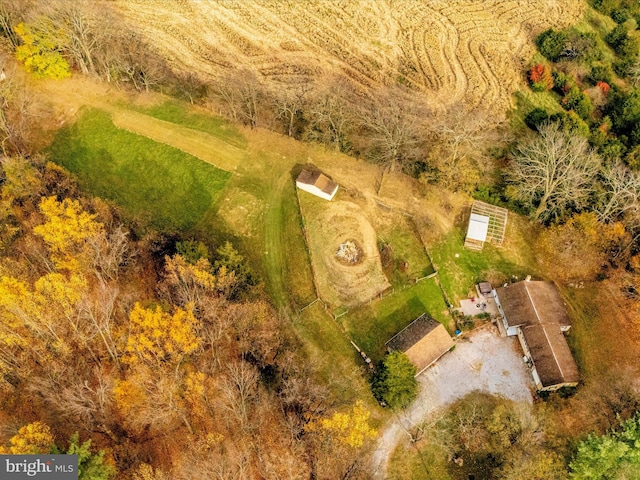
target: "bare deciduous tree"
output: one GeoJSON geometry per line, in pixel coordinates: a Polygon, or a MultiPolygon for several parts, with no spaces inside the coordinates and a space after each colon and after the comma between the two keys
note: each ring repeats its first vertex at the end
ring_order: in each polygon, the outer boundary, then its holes
{"type": "Polygon", "coordinates": [[[306,98],[310,90],[309,84],[303,84],[294,89],[283,89],[275,93],[273,96],[274,107],[276,118],[282,122],[288,136],[297,138],[298,134],[296,127],[298,123],[302,121],[304,109],[307,102],[306,98]]]}
{"type": "Polygon", "coordinates": [[[307,140],[320,142],[327,146],[331,146],[337,151],[349,151],[349,142],[348,137],[354,123],[352,110],[346,98],[346,91],[337,83],[333,83],[324,91],[319,93],[311,102],[309,114],[309,126],[305,135],[307,140]]]}
{"type": "Polygon", "coordinates": [[[424,136],[422,125],[422,119],[425,113],[419,111],[416,106],[410,104],[392,95],[380,93],[375,103],[360,111],[360,124],[368,145],[365,145],[366,155],[373,161],[382,165],[388,171],[395,171],[413,161],[421,154],[419,146],[424,136]]]}
{"type": "Polygon", "coordinates": [[[231,119],[235,121],[240,121],[253,128],[258,125],[259,117],[265,95],[265,91],[254,72],[246,70],[237,70],[227,75],[216,84],[212,91],[213,95],[223,102],[231,119]]]}
{"type": "Polygon", "coordinates": [[[430,122],[428,128],[430,140],[428,159],[428,163],[436,171],[423,173],[422,178],[437,183],[443,187],[454,191],[467,189],[475,187],[479,179],[483,155],[483,147],[494,129],[489,127],[492,122],[484,115],[470,115],[466,112],[456,110],[442,116],[440,121],[430,122]]]}
{"type": "Polygon", "coordinates": [[[640,218],[640,175],[630,170],[621,163],[612,166],[608,166],[603,169],[600,174],[604,190],[601,195],[600,202],[596,209],[597,214],[600,221],[607,222],[626,216],[630,220],[635,224],[640,218]]]}
{"type": "Polygon", "coordinates": [[[254,367],[248,363],[242,360],[228,365],[226,374],[222,383],[222,395],[224,399],[223,405],[235,416],[236,420],[240,422],[243,427],[247,425],[249,421],[250,402],[254,399],[257,394],[258,386],[258,373],[254,367]]]}
{"type": "Polygon", "coordinates": [[[534,208],[532,215],[533,219],[546,221],[565,218],[572,209],[581,209],[585,207],[591,193],[595,176],[602,162],[597,154],[589,148],[587,140],[581,136],[563,131],[556,124],[546,124],[539,127],[539,135],[524,141],[516,147],[508,173],[511,195],[516,199],[534,208]]]}

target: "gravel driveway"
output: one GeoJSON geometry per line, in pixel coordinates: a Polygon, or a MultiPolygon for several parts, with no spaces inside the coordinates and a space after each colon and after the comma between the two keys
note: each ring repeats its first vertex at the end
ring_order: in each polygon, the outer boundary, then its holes
{"type": "Polygon", "coordinates": [[[497,328],[493,325],[488,325],[458,339],[454,350],[446,354],[435,364],[418,377],[420,389],[418,398],[408,409],[396,416],[385,426],[372,458],[372,470],[376,479],[385,479],[388,460],[396,447],[406,435],[405,431],[420,423],[431,413],[448,405],[472,391],[479,390],[498,395],[517,401],[531,403],[534,386],[530,373],[522,359],[523,354],[516,337],[500,337],[497,328]]]}

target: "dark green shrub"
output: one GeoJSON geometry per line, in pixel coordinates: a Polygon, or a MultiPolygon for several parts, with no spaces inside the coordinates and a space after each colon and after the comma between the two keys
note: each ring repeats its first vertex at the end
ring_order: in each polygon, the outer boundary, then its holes
{"type": "Polygon", "coordinates": [[[603,14],[608,16],[611,15],[612,11],[620,7],[620,0],[591,0],[591,4],[594,9],[603,14]]]}
{"type": "Polygon", "coordinates": [[[568,39],[566,34],[561,31],[556,31],[552,29],[548,29],[539,35],[536,40],[536,45],[543,56],[554,62],[558,61],[561,57],[568,39]]]}
{"type": "Polygon", "coordinates": [[[417,382],[415,378],[416,372],[416,367],[412,364],[404,353],[395,351],[388,354],[377,369],[372,380],[372,391],[375,397],[378,401],[383,402],[393,410],[403,409],[407,406],[416,398],[418,390],[417,382]]]}
{"type": "Polygon", "coordinates": [[[627,149],[620,139],[611,137],[607,138],[603,145],[598,148],[598,153],[606,160],[611,160],[617,158],[622,158],[627,149]]]}
{"type": "Polygon", "coordinates": [[[561,103],[564,109],[576,112],[583,120],[588,120],[592,113],[594,108],[589,96],[586,94],[576,86],[573,86],[562,100],[561,103]]]}
{"type": "Polygon", "coordinates": [[[630,14],[628,10],[625,8],[617,8],[619,9],[614,9],[610,14],[611,18],[618,24],[621,24],[625,22],[630,18],[630,14]]]}
{"type": "Polygon", "coordinates": [[[588,138],[590,134],[589,126],[573,110],[568,112],[562,112],[554,114],[550,116],[550,122],[556,122],[562,130],[580,135],[588,138]]]}
{"type": "Polygon", "coordinates": [[[595,85],[600,81],[610,84],[613,82],[614,77],[614,73],[610,65],[594,65],[591,70],[587,78],[589,82],[595,85]]]}
{"type": "Polygon", "coordinates": [[[627,28],[623,25],[617,25],[606,35],[605,40],[616,52],[618,47],[628,35],[627,28]]]}
{"type": "Polygon", "coordinates": [[[549,121],[549,115],[546,110],[540,108],[536,108],[530,112],[526,115],[524,120],[526,125],[533,130],[537,131],[539,126],[543,123],[549,121]]]}

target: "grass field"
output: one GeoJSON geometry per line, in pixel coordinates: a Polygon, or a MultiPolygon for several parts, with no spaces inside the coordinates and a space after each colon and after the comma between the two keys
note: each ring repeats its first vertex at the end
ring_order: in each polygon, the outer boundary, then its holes
{"type": "Polygon", "coordinates": [[[429,247],[429,252],[438,271],[441,284],[449,300],[457,306],[458,301],[467,297],[468,293],[474,289],[474,285],[480,281],[489,281],[495,286],[505,282],[517,279],[523,280],[527,275],[535,276],[540,274],[536,265],[531,244],[533,234],[531,225],[516,215],[510,213],[507,228],[506,239],[501,248],[486,244],[481,252],[468,250],[463,247],[466,230],[456,226],[452,231],[429,247]]]}
{"type": "Polygon", "coordinates": [[[396,291],[392,294],[351,311],[339,319],[343,324],[351,338],[375,361],[382,359],[385,353],[385,342],[420,315],[425,312],[443,324],[452,334],[453,324],[440,290],[434,278],[432,278],[421,281],[406,289],[396,291]]]}
{"type": "Polygon", "coordinates": [[[399,286],[406,283],[408,279],[413,280],[424,277],[435,272],[434,269],[415,230],[411,224],[411,220],[399,213],[393,214],[390,222],[377,226],[376,230],[379,242],[391,248],[392,260],[388,268],[384,269],[393,286],[399,286]]]}
{"type": "Polygon", "coordinates": [[[127,105],[127,108],[131,108],[154,118],[175,124],[180,125],[215,136],[226,143],[242,149],[247,148],[247,143],[246,139],[231,123],[220,117],[210,115],[203,113],[199,114],[189,110],[181,102],[171,100],[163,103],[144,107],[127,105]]]}
{"type": "Polygon", "coordinates": [[[75,124],[60,131],[49,150],[52,160],[68,169],[78,177],[81,187],[97,196],[114,201],[123,207],[129,216],[142,224],[147,223],[160,230],[189,232],[199,224],[218,199],[230,174],[177,149],[115,127],[108,113],[93,108],[85,111],[75,124]]]}

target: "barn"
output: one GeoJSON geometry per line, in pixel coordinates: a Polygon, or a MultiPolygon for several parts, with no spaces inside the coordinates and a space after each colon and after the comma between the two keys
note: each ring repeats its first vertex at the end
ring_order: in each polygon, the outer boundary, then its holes
{"type": "Polygon", "coordinates": [[[296,180],[297,187],[305,191],[324,199],[331,201],[334,197],[338,189],[338,185],[325,175],[317,170],[303,169],[296,180]]]}
{"type": "Polygon", "coordinates": [[[564,301],[554,284],[549,282],[525,280],[508,286],[497,288],[494,292],[501,319],[508,335],[517,335],[532,373],[534,381],[539,391],[552,391],[562,387],[577,385],[580,378],[578,370],[564,335],[571,327],[571,321],[568,315],[564,301]]]}
{"type": "Polygon", "coordinates": [[[424,314],[423,314],[389,340],[386,344],[388,351],[399,351],[405,353],[411,362],[416,366],[417,372],[416,377],[453,347],[454,343],[452,339],[442,324],[424,314]]]}

